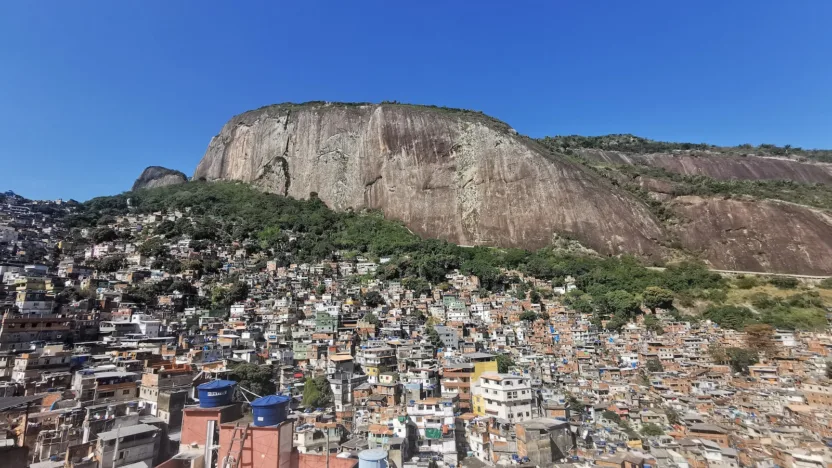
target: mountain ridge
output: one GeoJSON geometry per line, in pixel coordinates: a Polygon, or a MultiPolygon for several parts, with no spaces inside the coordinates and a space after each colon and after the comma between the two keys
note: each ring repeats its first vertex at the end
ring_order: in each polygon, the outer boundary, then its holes
{"type": "MultiPolygon", "coordinates": [[[[609,255],[632,253],[656,265],[683,255],[700,258],[716,269],[815,274],[832,273],[832,239],[832,221],[826,216],[816,216],[806,207],[789,208],[760,200],[732,201],[735,179],[759,185],[735,188],[745,198],[788,192],[789,188],[776,186],[782,179],[806,185],[826,182],[826,176],[815,169],[822,164],[790,157],[786,167],[776,159],[738,154],[710,145],[656,142],[627,135],[604,137],[563,137],[534,139],[518,134],[510,125],[480,112],[396,103],[287,103],[261,107],[232,117],[210,143],[194,174],[193,179],[245,181],[267,191],[302,199],[315,195],[335,210],[377,209],[422,236],[447,240],[462,245],[484,245],[535,249],[549,244],[556,237],[573,238],[599,253],[609,255]],[[691,182],[650,177],[637,168],[655,168],[700,182],[722,180],[723,185],[706,184],[708,191],[691,182]],[[756,214],[766,217],[755,225],[764,230],[763,236],[735,224],[734,218],[745,219],[756,214]],[[787,238],[775,231],[783,219],[795,220],[787,238]],[[704,196],[702,203],[688,203],[677,198],[682,195],[704,196]],[[608,144],[606,138],[624,142],[630,153],[607,148],[622,147],[622,143],[608,144]],[[593,153],[615,151],[616,158],[593,157],[593,153]],[[650,159],[642,156],[653,149],[668,151],[650,159]],[[681,157],[700,162],[701,167],[678,163],[681,157]],[[669,187],[664,192],[653,190],[656,185],[669,187]],[[802,252],[791,257],[781,252],[802,252]]],[[[782,199],[825,209],[826,197],[814,204],[801,185],[801,192],[782,199]]],[[[772,144],[755,147],[773,154],[785,150],[772,144]]],[[[826,154],[815,149],[814,156],[826,154]]]]}

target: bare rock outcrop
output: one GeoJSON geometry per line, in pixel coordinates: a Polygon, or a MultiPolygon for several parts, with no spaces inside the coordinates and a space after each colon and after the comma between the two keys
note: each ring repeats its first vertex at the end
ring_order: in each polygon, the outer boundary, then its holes
{"type": "Polygon", "coordinates": [[[700,175],[720,180],[788,180],[801,183],[811,183],[832,184],[832,164],[797,160],[784,158],[768,157],[750,155],[746,156],[709,152],[649,153],[645,154],[595,149],[578,149],[577,154],[590,161],[611,164],[639,164],[661,168],[667,171],[689,176],[700,175]]]}
{"type": "Polygon", "coordinates": [[[743,271],[765,271],[783,273],[815,275],[828,275],[832,270],[832,216],[822,211],[789,203],[770,200],[748,200],[720,197],[681,196],[674,199],[670,206],[683,222],[672,229],[686,248],[698,254],[716,269],[743,271]]]}
{"type": "MultiPolygon", "coordinates": [[[[694,254],[719,269],[832,275],[832,222],[825,212],[783,202],[716,197],[677,197],[669,182],[642,176],[636,181],[663,210],[661,222],[641,196],[616,186],[628,181],[605,177],[563,155],[553,153],[531,139],[517,135],[508,125],[476,112],[396,104],[346,104],[310,103],[269,106],[233,117],[211,141],[193,179],[243,181],[286,196],[303,199],[314,193],[333,210],[379,209],[389,218],[399,220],[420,236],[444,239],[458,244],[534,248],[549,245],[555,237],[575,239],[601,254],[631,253],[657,263],[679,253],[665,246],[681,247],[683,254],[694,254]]],[[[683,174],[700,174],[719,179],[784,179],[807,183],[832,183],[832,165],[771,158],[713,154],[635,154],[586,149],[577,153],[587,159],[618,164],[647,164],[683,174]]]]}
{"type": "Polygon", "coordinates": [[[135,190],[160,187],[184,183],[188,181],[187,176],[182,172],[159,166],[148,166],[142,173],[133,184],[131,190],[135,190]]]}
{"type": "Polygon", "coordinates": [[[659,260],[663,257],[664,232],[660,224],[642,203],[589,170],[566,159],[554,156],[530,139],[519,136],[505,124],[475,112],[394,104],[341,104],[315,103],[300,105],[275,105],[242,114],[231,119],[211,141],[194,174],[194,179],[246,181],[273,192],[297,198],[307,198],[313,192],[332,209],[379,209],[389,218],[400,220],[419,235],[449,240],[458,244],[535,248],[549,245],[554,235],[568,235],[599,252],[608,254],[631,253],[659,260]]]}

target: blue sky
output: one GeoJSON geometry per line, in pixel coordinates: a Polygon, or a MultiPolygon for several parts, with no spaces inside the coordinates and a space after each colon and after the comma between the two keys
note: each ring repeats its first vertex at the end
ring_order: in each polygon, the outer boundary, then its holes
{"type": "Polygon", "coordinates": [[[770,143],[832,148],[832,36],[828,32],[832,1],[573,1],[569,2],[423,1],[419,2],[307,1],[86,1],[42,0],[4,3],[0,23],[0,186],[34,198],[87,198],[126,191],[144,167],[158,164],[192,174],[210,139],[232,115],[267,104],[288,101],[400,101],[483,110],[529,135],[633,133],[655,139],[723,144],[770,143]]]}

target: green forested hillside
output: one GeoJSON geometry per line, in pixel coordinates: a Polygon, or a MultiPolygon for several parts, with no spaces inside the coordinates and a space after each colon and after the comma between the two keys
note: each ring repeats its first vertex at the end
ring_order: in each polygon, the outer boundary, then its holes
{"type": "MultiPolygon", "coordinates": [[[[551,294],[551,288],[534,288],[532,284],[521,281],[516,272],[543,280],[554,286],[561,286],[571,278],[577,288],[564,300],[578,310],[613,319],[611,326],[620,326],[640,311],[638,306],[666,308],[675,299],[679,304],[700,301],[722,303],[731,284],[698,263],[671,265],[665,270],[648,269],[633,257],[601,257],[554,246],[536,251],[482,247],[465,248],[440,240],[419,238],[399,223],[385,219],[378,213],[333,212],[313,194],[309,200],[299,200],[263,192],[242,183],[220,182],[191,182],[186,184],[129,192],[114,196],[96,198],[84,203],[68,221],[73,227],[94,227],[113,223],[115,216],[129,213],[180,212],[187,214],[176,221],[163,220],[145,233],[142,246],[151,249],[161,239],[174,239],[184,236],[205,244],[240,242],[252,251],[263,251],[283,265],[360,256],[373,258],[391,257],[377,272],[382,279],[399,279],[413,289],[426,290],[428,283],[444,283],[446,273],[454,269],[479,276],[484,292],[513,288],[519,296],[535,298],[551,294]]],[[[787,327],[790,310],[780,307],[777,322],[787,327]]]]}

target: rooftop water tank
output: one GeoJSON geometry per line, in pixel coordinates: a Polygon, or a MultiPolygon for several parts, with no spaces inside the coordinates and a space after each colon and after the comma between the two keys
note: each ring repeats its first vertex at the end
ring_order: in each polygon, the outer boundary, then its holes
{"type": "Polygon", "coordinates": [[[358,455],[359,459],[359,464],[358,468],[387,468],[387,463],[388,451],[381,449],[369,449],[361,451],[358,455]]]}
{"type": "Polygon", "coordinates": [[[232,401],[232,397],[237,383],[229,380],[216,380],[202,384],[197,387],[200,407],[205,408],[211,408],[229,405],[232,401]]]}
{"type": "Polygon", "coordinates": [[[281,395],[269,395],[257,399],[251,402],[253,415],[254,425],[259,427],[266,426],[272,426],[277,425],[286,420],[287,412],[290,400],[290,397],[281,395]]]}

